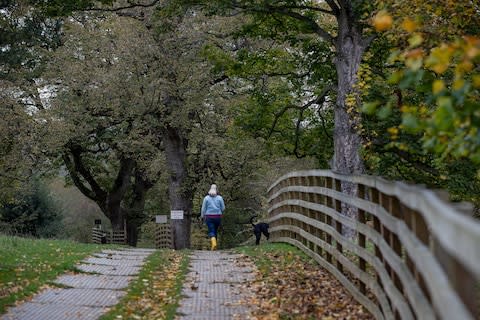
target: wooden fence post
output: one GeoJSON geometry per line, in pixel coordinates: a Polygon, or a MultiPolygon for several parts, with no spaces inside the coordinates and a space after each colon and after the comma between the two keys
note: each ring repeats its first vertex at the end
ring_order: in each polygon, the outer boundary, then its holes
{"type": "MultiPolygon", "coordinates": [[[[342,204],[340,200],[335,200],[335,205],[334,209],[340,214],[342,214],[342,204]]],[[[336,191],[340,192],[342,191],[341,184],[342,184],[340,180],[334,179],[334,187],[336,191]]],[[[335,224],[336,230],[341,236],[342,234],[342,225],[340,221],[339,220],[335,220],[335,224]]],[[[336,242],[336,247],[337,251],[341,254],[343,254],[343,248],[341,244],[337,241],[336,242]]],[[[343,272],[343,266],[337,258],[336,260],[337,269],[341,272],[343,272]]]]}
{"type": "Polygon", "coordinates": [[[459,296],[460,298],[470,311],[478,319],[480,319],[480,282],[477,282],[474,276],[462,265],[455,259],[445,251],[436,238],[432,237],[433,243],[433,250],[434,254],[450,280],[452,286],[459,296]]]}
{"type": "MultiPolygon", "coordinates": [[[[326,176],[325,181],[325,186],[326,188],[331,190],[332,188],[332,178],[326,176]]],[[[332,219],[329,215],[325,215],[325,223],[330,226],[332,226],[332,219]]],[[[331,208],[333,207],[332,204],[332,198],[327,196],[326,197],[326,205],[331,208]]],[[[327,244],[332,245],[332,237],[331,235],[327,233],[326,236],[326,240],[327,244]]],[[[327,252],[326,255],[326,259],[328,263],[332,263],[332,257],[331,253],[327,252]]]]}
{"type": "MultiPolygon", "coordinates": [[[[366,249],[366,237],[363,233],[359,232],[358,235],[358,242],[360,247],[366,249]]],[[[360,223],[365,224],[366,222],[366,218],[365,211],[360,209],[359,209],[357,218],[360,223]]],[[[360,199],[365,199],[365,186],[359,183],[358,188],[358,195],[360,199]]],[[[366,262],[363,258],[359,257],[359,267],[362,271],[366,272],[366,262]]],[[[366,294],[366,287],[365,283],[360,280],[359,283],[359,289],[362,294],[366,294]]]]}

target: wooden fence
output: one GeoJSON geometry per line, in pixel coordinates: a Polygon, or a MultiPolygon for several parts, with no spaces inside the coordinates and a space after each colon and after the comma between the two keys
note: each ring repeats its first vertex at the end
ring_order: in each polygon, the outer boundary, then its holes
{"type": "Polygon", "coordinates": [[[168,223],[163,224],[158,224],[156,225],[155,236],[155,242],[156,248],[172,248],[173,246],[172,236],[171,231],[171,227],[170,223],[168,223]]]}
{"type": "Polygon", "coordinates": [[[387,181],[376,177],[362,176],[346,176],[323,170],[291,172],[277,180],[269,189],[269,220],[272,240],[291,243],[312,257],[339,280],[344,287],[378,319],[480,319],[479,305],[480,299],[480,222],[465,214],[472,206],[449,203],[442,194],[417,186],[387,181]],[[342,235],[342,226],[356,230],[357,238],[352,240],[342,235]],[[356,218],[349,218],[339,213],[347,207],[357,209],[356,218]],[[357,187],[357,196],[347,196],[341,189],[350,186],[357,187]]]}
{"type": "Polygon", "coordinates": [[[123,230],[116,230],[110,231],[104,230],[100,225],[96,225],[92,230],[92,242],[98,244],[127,244],[127,236],[126,225],[124,222],[124,226],[123,230]]]}

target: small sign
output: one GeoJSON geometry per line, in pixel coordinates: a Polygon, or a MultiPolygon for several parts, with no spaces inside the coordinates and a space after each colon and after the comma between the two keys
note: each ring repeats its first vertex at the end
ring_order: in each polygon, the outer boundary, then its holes
{"type": "Polygon", "coordinates": [[[156,223],[159,224],[166,224],[167,222],[167,215],[156,215],[156,223]]]}
{"type": "Polygon", "coordinates": [[[171,219],[182,220],[184,217],[184,211],[182,210],[172,210],[171,213],[171,219]]]}

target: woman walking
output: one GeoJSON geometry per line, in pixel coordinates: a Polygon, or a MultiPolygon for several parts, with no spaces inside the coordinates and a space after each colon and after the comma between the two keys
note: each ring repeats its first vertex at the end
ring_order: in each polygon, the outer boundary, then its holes
{"type": "Polygon", "coordinates": [[[217,232],[221,222],[222,215],[225,209],[224,199],[217,192],[217,186],[214,184],[212,184],[209,191],[207,196],[204,197],[201,212],[201,216],[204,220],[207,225],[208,229],[208,237],[210,237],[211,243],[211,250],[215,250],[217,246],[217,232]]]}

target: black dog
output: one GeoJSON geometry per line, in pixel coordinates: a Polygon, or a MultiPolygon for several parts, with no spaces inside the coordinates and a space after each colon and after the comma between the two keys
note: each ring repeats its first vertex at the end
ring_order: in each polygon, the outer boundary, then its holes
{"type": "Polygon", "coordinates": [[[255,224],[254,225],[253,221],[255,217],[250,218],[250,222],[252,225],[254,229],[253,230],[254,233],[256,238],[256,245],[259,245],[261,237],[262,232],[268,241],[269,238],[269,231],[268,233],[269,224],[263,222],[255,224]]]}

